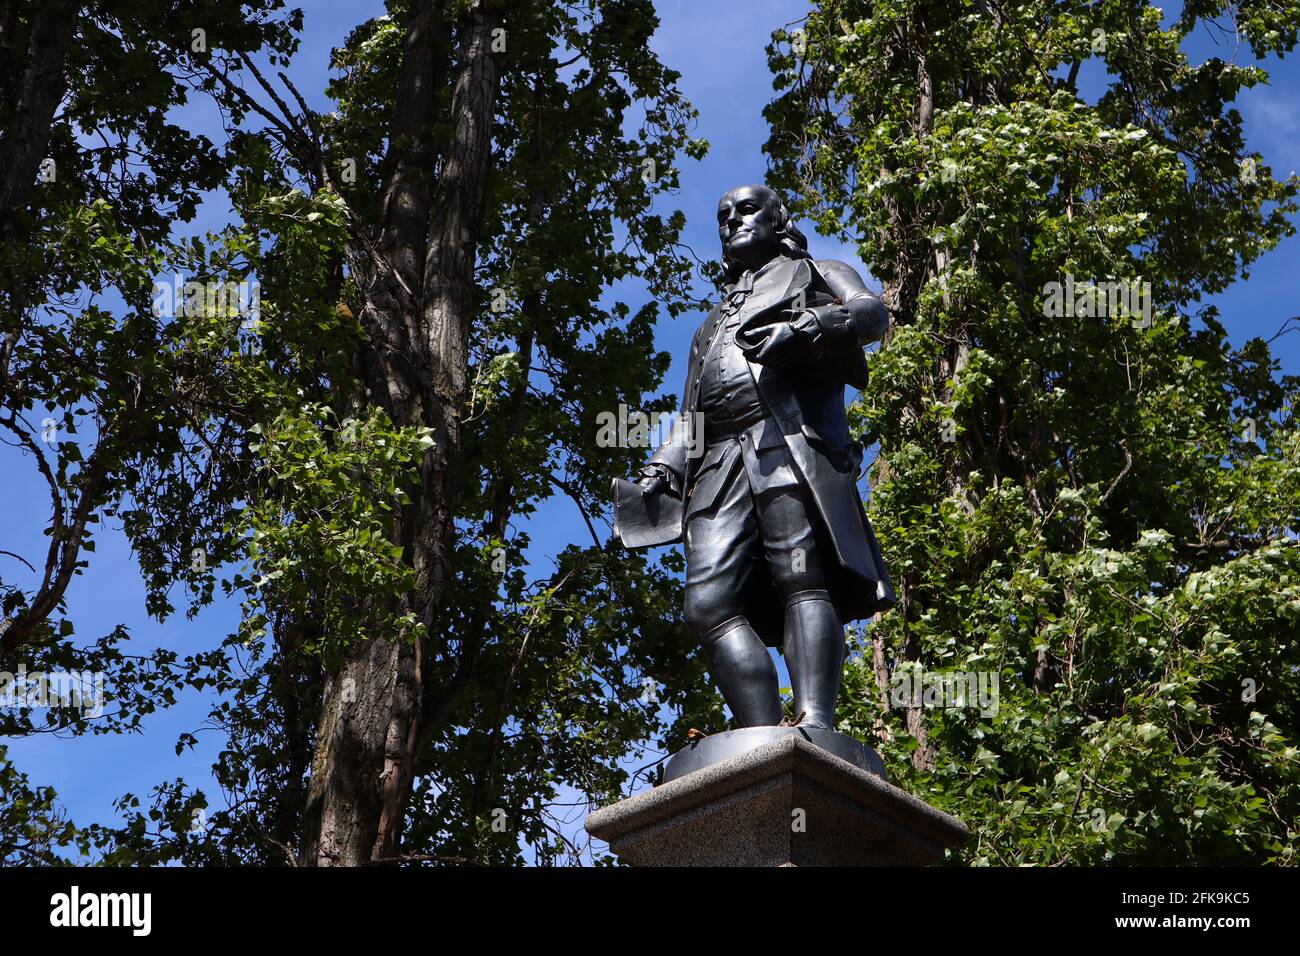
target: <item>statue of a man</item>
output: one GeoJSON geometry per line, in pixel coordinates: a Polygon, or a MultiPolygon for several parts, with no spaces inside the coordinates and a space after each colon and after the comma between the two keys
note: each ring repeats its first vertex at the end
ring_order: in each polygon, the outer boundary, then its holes
{"type": "Polygon", "coordinates": [[[683,537],[686,561],[685,618],[702,643],[714,677],[739,726],[771,726],[782,722],[777,673],[766,646],[781,647],[790,672],[797,723],[831,730],[846,650],[843,625],[893,605],[894,594],[855,485],[863,451],[849,439],[844,386],[865,387],[868,371],[863,345],[878,340],[888,328],[889,312],[851,267],[835,260],[814,260],[779,195],[757,184],[731,190],[719,201],[717,219],[728,283],[724,300],[714,307],[694,336],[679,424],[642,470],[638,489],[648,511],[675,526],[655,544],[683,537]],[[697,414],[703,418],[703,449],[688,447],[697,414]]]}

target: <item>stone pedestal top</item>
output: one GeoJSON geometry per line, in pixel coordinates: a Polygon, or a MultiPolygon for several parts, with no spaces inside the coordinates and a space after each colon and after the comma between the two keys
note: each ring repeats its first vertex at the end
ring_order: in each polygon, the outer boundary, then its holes
{"type": "Polygon", "coordinates": [[[715,762],[591,814],[585,824],[590,835],[607,842],[621,860],[639,866],[749,866],[926,865],[942,858],[945,849],[962,843],[971,835],[962,822],[890,784],[881,777],[828,752],[798,733],[789,733],[735,756],[715,762]]]}
{"type": "Polygon", "coordinates": [[[737,729],[703,737],[672,755],[665,765],[663,782],[669,782],[715,763],[735,757],[766,744],[791,736],[797,736],[865,771],[888,780],[882,760],[874,750],[853,737],[823,728],[796,726],[760,726],[737,729]]]}

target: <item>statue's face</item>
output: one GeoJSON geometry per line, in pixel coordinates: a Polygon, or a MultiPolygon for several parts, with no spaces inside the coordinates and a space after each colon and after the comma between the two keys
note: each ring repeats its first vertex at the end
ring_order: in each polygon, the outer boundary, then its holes
{"type": "Polygon", "coordinates": [[[720,238],[725,255],[751,269],[757,269],[779,253],[779,239],[776,226],[776,208],[769,194],[760,187],[746,186],[729,191],[720,200],[717,213],[720,238]]]}

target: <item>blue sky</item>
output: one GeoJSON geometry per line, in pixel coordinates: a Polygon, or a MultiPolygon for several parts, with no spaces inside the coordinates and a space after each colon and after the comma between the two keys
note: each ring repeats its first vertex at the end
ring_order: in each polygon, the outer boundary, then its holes
{"type": "MultiPolygon", "coordinates": [[[[772,94],[764,49],[772,30],[803,17],[809,5],[799,0],[659,0],[663,24],[652,45],[664,61],[681,72],[684,92],[701,113],[696,133],[713,145],[704,161],[683,160],[680,194],[662,205],[684,209],[689,219],[685,239],[701,256],[717,254],[712,211],[720,194],[734,185],[763,181],[767,164],[760,149],[768,134],[760,112],[772,94]]],[[[216,732],[199,732],[198,748],[175,755],[176,736],[202,727],[211,704],[209,696],[189,691],[177,706],[149,717],[143,734],[63,740],[41,736],[8,742],[11,757],[37,784],[54,786],[75,822],[111,821],[113,800],[127,790],[143,798],[157,783],[179,777],[206,790],[211,804],[221,803],[209,771],[222,742],[216,732]]],[[[146,617],[139,571],[122,535],[105,529],[85,571],[68,590],[69,611],[80,635],[89,640],[126,623],[137,651],[166,646],[182,656],[215,646],[237,626],[238,608],[221,602],[190,621],[179,615],[162,624],[146,617]]],[[[1249,278],[1215,299],[1235,343],[1257,335],[1270,336],[1288,316],[1300,313],[1295,300],[1297,239],[1293,237],[1256,265],[1249,278]]],[[[1239,102],[1250,142],[1280,176],[1300,167],[1300,65],[1265,63],[1273,75],[1272,85],[1244,93],[1239,102]]],[[[364,18],[382,12],[381,4],[367,0],[353,3],[303,3],[306,29],[290,76],[317,109],[331,108],[324,95],[329,50],[364,18]]],[[[29,556],[42,553],[49,500],[31,465],[0,446],[0,492],[5,503],[1,547],[29,556]]],[[[527,559],[544,573],[552,555],[587,534],[572,506],[562,499],[541,509],[528,527],[534,543],[527,559]]],[[[665,391],[679,392],[685,352],[699,316],[661,320],[657,344],[678,357],[665,382],[665,391]]],[[[186,111],[186,121],[219,142],[221,135],[214,110],[198,101],[186,111]]],[[[813,255],[846,260],[867,274],[850,247],[810,234],[813,255]]],[[[1300,372],[1300,334],[1275,342],[1275,353],[1288,372],[1300,372]]],[[[1233,59],[1233,52],[1202,33],[1188,47],[1194,61],[1214,55],[1233,59]]],[[[205,208],[192,231],[221,228],[229,211],[220,199],[205,208]]]]}

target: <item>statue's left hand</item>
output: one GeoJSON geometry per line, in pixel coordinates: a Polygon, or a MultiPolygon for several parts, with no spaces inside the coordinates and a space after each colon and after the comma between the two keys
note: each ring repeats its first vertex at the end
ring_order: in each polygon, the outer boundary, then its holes
{"type": "Polygon", "coordinates": [[[748,343],[740,346],[748,359],[763,365],[780,368],[812,360],[814,356],[813,342],[810,337],[787,322],[769,324],[748,338],[748,343]]]}
{"type": "Polygon", "coordinates": [[[743,328],[736,335],[736,341],[750,361],[776,368],[786,368],[792,365],[814,364],[821,359],[841,328],[853,336],[847,324],[849,312],[835,303],[794,312],[784,312],[780,321],[747,329],[743,328]]]}

